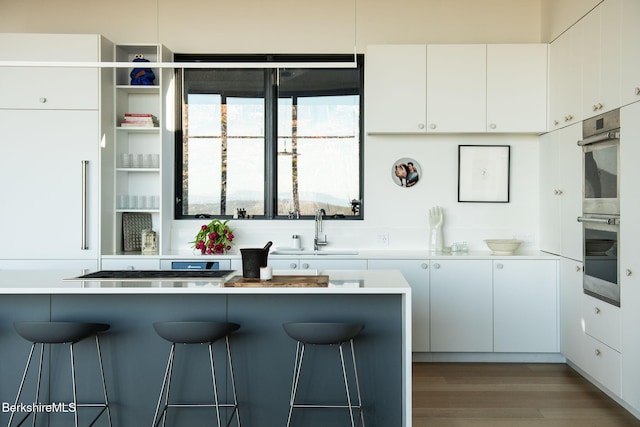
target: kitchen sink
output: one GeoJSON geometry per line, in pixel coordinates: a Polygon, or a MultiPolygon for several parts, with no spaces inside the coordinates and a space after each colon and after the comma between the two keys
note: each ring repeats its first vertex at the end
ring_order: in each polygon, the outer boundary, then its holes
{"type": "Polygon", "coordinates": [[[310,250],[288,249],[279,249],[271,252],[269,255],[312,255],[316,256],[341,255],[357,255],[359,251],[351,250],[322,250],[318,251],[310,250]]]}

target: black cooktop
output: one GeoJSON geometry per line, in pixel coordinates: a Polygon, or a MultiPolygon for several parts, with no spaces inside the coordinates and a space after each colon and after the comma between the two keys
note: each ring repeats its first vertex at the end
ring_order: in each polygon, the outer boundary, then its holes
{"type": "Polygon", "coordinates": [[[183,279],[212,279],[225,277],[235,270],[102,270],[83,275],[76,278],[88,280],[99,279],[126,280],[134,280],[183,279]]]}

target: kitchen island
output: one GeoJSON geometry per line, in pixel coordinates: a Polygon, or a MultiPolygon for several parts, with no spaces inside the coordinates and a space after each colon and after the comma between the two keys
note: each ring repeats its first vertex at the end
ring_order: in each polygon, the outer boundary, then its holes
{"type": "MultiPolygon", "coordinates": [[[[242,426],[266,427],[286,424],[295,348],[295,343],[283,330],[282,323],[300,321],[340,321],[365,323],[365,328],[355,342],[365,419],[367,426],[411,426],[411,293],[409,285],[398,271],[322,271],[330,277],[328,287],[227,287],[215,280],[98,281],[63,280],[83,274],[77,271],[34,271],[0,270],[0,339],[3,361],[0,365],[0,401],[13,403],[30,344],[13,331],[12,322],[22,320],[54,320],[102,322],[111,324],[111,329],[100,337],[114,425],[121,427],[151,425],[170,345],[157,335],[151,326],[155,322],[169,320],[221,320],[239,323],[241,327],[231,338],[231,342],[242,426]]],[[[211,396],[206,351],[198,346],[177,349],[180,358],[175,365],[177,377],[171,385],[177,399],[203,401],[211,396]]],[[[312,369],[313,388],[307,383],[299,392],[341,405],[344,395],[337,353],[334,348],[317,347],[306,361],[312,369]]],[[[92,372],[95,350],[89,339],[76,345],[76,359],[80,378],[79,391],[90,388],[97,378],[92,372]]],[[[302,410],[295,414],[298,425],[313,426],[340,425],[349,418],[344,410],[302,410]]],[[[168,421],[179,426],[205,425],[211,414],[202,409],[175,411],[168,421]]],[[[59,384],[67,378],[68,350],[59,349],[50,356],[55,368],[51,373],[59,384]]],[[[64,402],[66,387],[56,387],[52,392],[52,400],[64,402]]],[[[56,415],[52,426],[69,425],[65,415],[56,415]]],[[[9,414],[3,412],[1,422],[6,424],[9,414]]],[[[98,390],[88,398],[98,398],[98,390]]]]}

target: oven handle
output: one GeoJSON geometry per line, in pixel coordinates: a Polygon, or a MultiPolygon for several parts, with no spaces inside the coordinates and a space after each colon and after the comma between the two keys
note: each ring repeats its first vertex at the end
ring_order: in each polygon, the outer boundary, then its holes
{"type": "Polygon", "coordinates": [[[597,135],[591,136],[577,142],[578,146],[583,146],[604,141],[618,139],[620,138],[620,131],[614,132],[607,132],[597,135]]]}
{"type": "Polygon", "coordinates": [[[600,223],[612,225],[618,225],[621,223],[620,222],[619,218],[598,218],[582,217],[578,217],[577,220],[579,222],[587,222],[600,223]]]}

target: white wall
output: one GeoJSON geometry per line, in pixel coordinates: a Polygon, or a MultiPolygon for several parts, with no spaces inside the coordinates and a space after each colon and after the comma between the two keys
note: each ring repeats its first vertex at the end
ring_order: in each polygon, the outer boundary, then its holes
{"type": "Polygon", "coordinates": [[[604,0],[542,0],[542,42],[551,42],[595,7],[604,0]]]}
{"type": "MultiPolygon", "coordinates": [[[[365,221],[325,221],[325,229],[331,248],[376,249],[411,249],[426,250],[428,246],[428,210],[435,205],[443,207],[445,218],[444,232],[445,244],[467,241],[471,249],[486,249],[482,240],[489,238],[509,238],[514,236],[527,240],[526,246],[533,247],[537,246],[538,226],[538,137],[533,135],[427,135],[419,136],[367,136],[365,143],[365,221]],[[510,203],[457,203],[458,148],[459,144],[511,145],[511,180],[510,203]],[[410,188],[399,187],[392,179],[391,169],[397,159],[409,156],[418,162],[423,173],[418,184],[410,188]],[[379,234],[388,234],[389,246],[382,245],[378,240],[379,234]]],[[[301,234],[304,248],[312,247],[314,226],[312,221],[276,221],[238,220],[231,223],[239,230],[237,247],[261,246],[271,239],[275,246],[289,246],[291,234],[301,234]]],[[[202,221],[176,221],[172,237],[173,248],[188,248],[187,242],[192,240],[202,221]]]]}
{"type": "Polygon", "coordinates": [[[0,0],[0,29],[4,32],[81,33],[99,33],[116,43],[163,43],[175,52],[282,52],[301,53],[310,52],[351,53],[356,40],[359,52],[365,52],[367,44],[392,43],[531,43],[540,41],[541,0],[324,0],[320,1],[298,0],[254,0],[232,1],[208,0],[112,0],[108,1],[66,0],[0,0]]]}
{"type": "MultiPolygon", "coordinates": [[[[77,0],[0,0],[0,28],[4,32],[99,33],[116,43],[163,43],[176,52],[233,52],[351,53],[355,42],[358,52],[365,52],[368,44],[391,43],[535,43],[543,40],[542,27],[550,34],[586,13],[599,0],[394,0],[325,0],[317,3],[295,0],[247,0],[239,2],[203,0],[140,0],[135,2],[120,0],[90,2],[77,0]]],[[[519,236],[531,241],[529,245],[536,246],[538,226],[538,182],[537,137],[533,136],[370,136],[365,140],[365,221],[327,222],[328,239],[333,247],[380,248],[377,235],[389,233],[390,248],[427,248],[427,212],[434,204],[445,208],[445,243],[466,240],[472,248],[483,248],[483,238],[519,236]],[[511,202],[507,204],[457,204],[457,144],[508,144],[512,146],[511,202]],[[422,165],[423,177],[419,185],[409,190],[400,188],[392,182],[389,171],[393,162],[399,157],[413,157],[422,165]]],[[[312,239],[313,225],[310,221],[236,221],[238,247],[258,245],[272,239],[277,247],[287,245],[292,233],[301,234],[308,248],[312,239]]],[[[186,249],[201,221],[175,221],[169,237],[174,250],[186,249]]]]}

